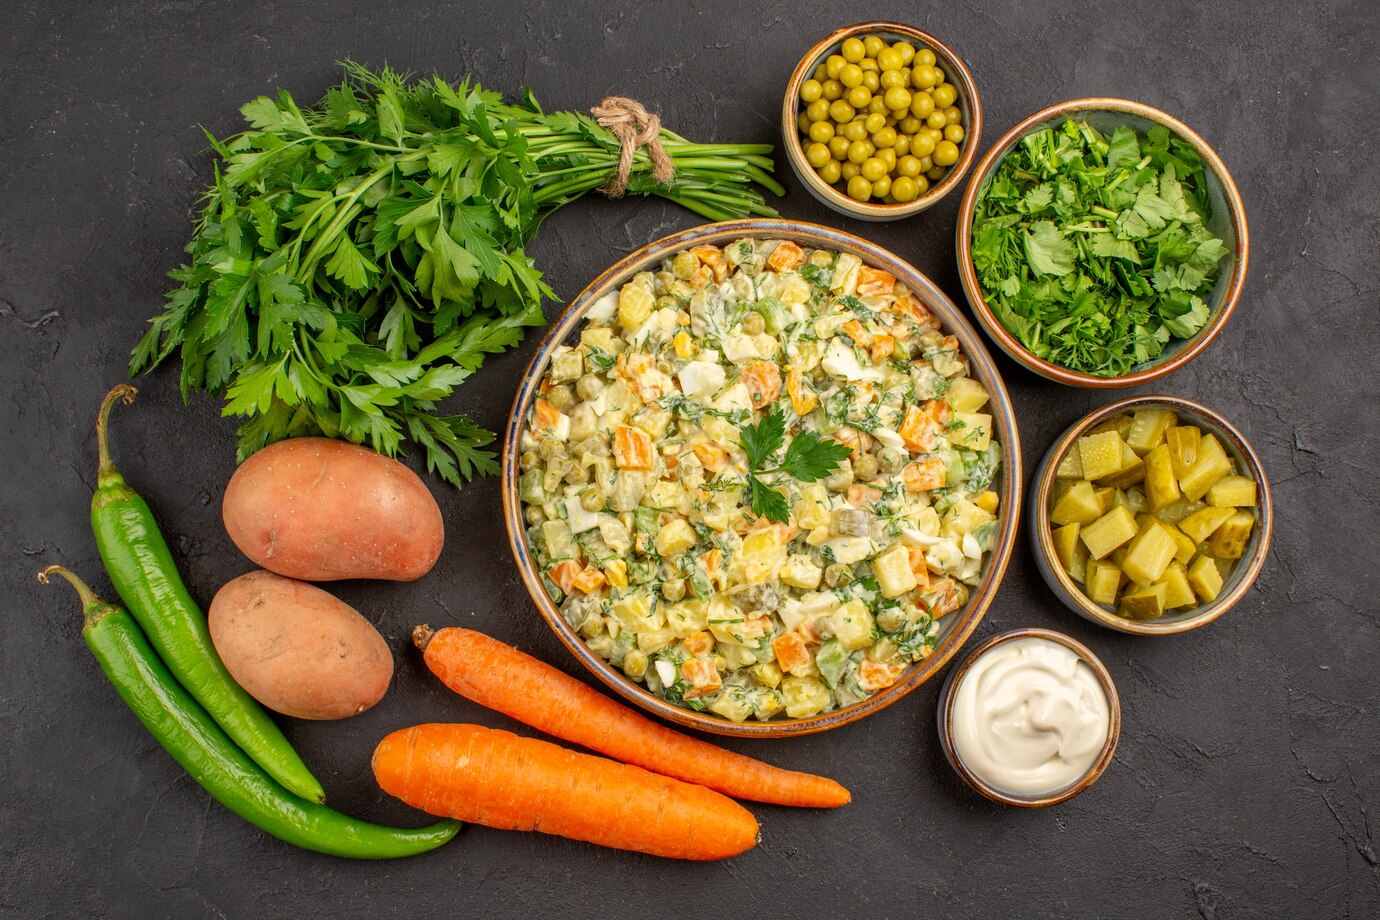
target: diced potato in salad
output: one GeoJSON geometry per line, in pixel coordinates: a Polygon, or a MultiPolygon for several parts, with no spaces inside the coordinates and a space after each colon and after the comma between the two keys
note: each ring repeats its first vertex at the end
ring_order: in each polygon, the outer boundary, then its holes
{"type": "Polygon", "coordinates": [[[743,239],[725,247],[699,246],[679,252],[592,305],[578,339],[555,349],[521,436],[521,493],[530,546],[549,594],[592,650],[667,701],[736,721],[806,717],[855,703],[896,683],[908,666],[933,652],[947,615],[964,606],[999,533],[1000,498],[994,488],[1001,455],[983,385],[968,375],[968,360],[917,296],[893,277],[847,253],[804,249],[790,241],[743,239]],[[753,513],[742,431],[772,412],[786,419],[785,445],[805,431],[843,443],[852,454],[823,479],[805,482],[779,472],[768,479],[790,508],[785,523],[753,513]]]}

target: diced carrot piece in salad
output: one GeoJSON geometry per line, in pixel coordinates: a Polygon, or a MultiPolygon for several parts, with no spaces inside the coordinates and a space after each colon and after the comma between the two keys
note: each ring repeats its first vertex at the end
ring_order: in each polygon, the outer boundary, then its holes
{"type": "Polygon", "coordinates": [[[651,470],[654,465],[654,452],[650,435],[640,429],[627,426],[620,426],[615,430],[614,449],[615,464],[621,469],[644,471],[651,470]]]}
{"type": "Polygon", "coordinates": [[[875,362],[880,362],[889,357],[895,351],[896,338],[892,335],[883,333],[874,335],[869,346],[869,352],[871,359],[875,362]]]}
{"type": "Polygon", "coordinates": [[[766,261],[766,266],[774,271],[781,272],[793,270],[804,262],[804,250],[792,241],[781,241],[766,261]]]}
{"type": "Polygon", "coordinates": [[[859,270],[856,292],[859,296],[874,297],[884,297],[892,294],[896,279],[889,273],[863,265],[859,270]]]}
{"type": "Polygon", "coordinates": [[[681,667],[681,677],[690,684],[690,688],[683,693],[685,699],[697,699],[715,692],[721,688],[722,682],[717,668],[712,660],[695,658],[685,661],[681,667]]]}
{"type": "Polygon", "coordinates": [[[896,300],[892,303],[893,311],[906,317],[918,324],[922,331],[940,328],[940,324],[931,312],[912,294],[908,294],[904,297],[896,300]]]}
{"type": "Polygon", "coordinates": [[[922,594],[922,598],[930,607],[930,611],[935,618],[941,618],[959,607],[959,599],[957,586],[953,579],[948,577],[943,577],[932,581],[922,594]]]}
{"type": "Polygon", "coordinates": [[[938,399],[931,399],[926,402],[924,406],[925,413],[939,425],[947,425],[952,419],[952,408],[946,400],[938,399]]]}
{"type": "Polygon", "coordinates": [[[864,690],[873,691],[883,689],[894,684],[900,673],[900,669],[891,663],[883,663],[864,659],[858,670],[858,678],[859,684],[864,690]]]}
{"type": "Polygon", "coordinates": [[[853,319],[844,323],[842,327],[842,331],[857,344],[865,347],[869,345],[872,340],[872,335],[860,321],[853,319]]]}
{"type": "Polygon", "coordinates": [[[940,488],[945,484],[947,472],[942,459],[937,456],[928,456],[916,460],[906,466],[902,471],[902,477],[907,491],[914,493],[940,488]]]}
{"type": "Polygon", "coordinates": [[[702,436],[696,436],[690,443],[690,447],[704,469],[711,473],[718,473],[728,461],[729,453],[709,438],[702,436]]]}
{"type": "Polygon", "coordinates": [[[814,409],[818,402],[815,392],[805,383],[803,375],[799,369],[791,367],[787,375],[787,391],[792,403],[793,410],[800,416],[808,415],[814,409]]]}
{"type": "Polygon", "coordinates": [[[606,578],[603,572],[597,567],[591,564],[585,566],[572,581],[572,586],[585,594],[590,594],[600,589],[605,584],[606,578]]]}
{"type": "Polygon", "coordinates": [[[544,398],[540,398],[535,401],[534,406],[533,432],[538,436],[548,430],[557,430],[562,416],[560,410],[544,398]]]}
{"type": "Polygon", "coordinates": [[[927,452],[938,448],[943,439],[943,432],[940,426],[920,407],[912,405],[908,409],[898,433],[902,438],[907,448],[912,452],[927,452]]]}
{"type": "Polygon", "coordinates": [[[549,568],[547,574],[551,579],[564,593],[570,594],[575,585],[575,581],[581,571],[581,567],[579,563],[572,560],[564,560],[549,568]]]}
{"type": "Polygon", "coordinates": [[[759,361],[746,365],[738,378],[746,387],[754,407],[761,408],[775,401],[780,395],[782,382],[778,365],[770,361],[759,361]]]}
{"type": "Polygon", "coordinates": [[[908,549],[909,562],[911,569],[917,580],[917,590],[922,590],[930,584],[929,570],[923,548],[911,546],[908,549]]]}
{"type": "Polygon", "coordinates": [[[707,630],[701,630],[691,634],[684,639],[683,643],[688,653],[693,656],[705,655],[712,651],[716,642],[712,633],[707,630]]]}
{"type": "Polygon", "coordinates": [[[850,505],[856,508],[869,508],[876,504],[881,493],[877,487],[863,483],[855,483],[849,486],[845,494],[846,500],[850,505]]]}
{"type": "Polygon", "coordinates": [[[780,635],[772,640],[772,647],[778,667],[785,672],[791,672],[808,667],[811,659],[809,651],[804,640],[797,634],[792,632],[780,635]]]}

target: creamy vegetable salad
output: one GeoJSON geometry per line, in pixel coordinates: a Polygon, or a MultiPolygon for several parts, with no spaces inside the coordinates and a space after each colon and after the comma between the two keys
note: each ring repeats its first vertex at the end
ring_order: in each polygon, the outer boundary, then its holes
{"type": "Polygon", "coordinates": [[[917,296],[888,273],[866,266],[853,254],[803,249],[792,241],[743,239],[725,247],[699,246],[680,252],[593,304],[577,343],[555,349],[521,437],[520,490],[530,547],[549,594],[592,650],[669,702],[736,720],[807,717],[858,702],[896,682],[907,666],[933,652],[944,617],[965,604],[997,537],[1001,499],[993,488],[1001,456],[982,384],[968,375],[968,360],[917,296]],[[845,455],[825,468],[796,477],[790,445],[797,440],[845,455]],[[764,446],[759,432],[784,422],[782,437],[764,446]],[[744,444],[769,457],[754,466],[744,444]]]}

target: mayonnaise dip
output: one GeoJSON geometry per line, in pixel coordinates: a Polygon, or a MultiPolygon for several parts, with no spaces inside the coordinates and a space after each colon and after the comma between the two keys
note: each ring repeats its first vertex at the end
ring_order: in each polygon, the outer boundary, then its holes
{"type": "Polygon", "coordinates": [[[952,734],[957,754],[967,768],[992,787],[1009,794],[1024,796],[1052,793],[1069,786],[1087,774],[1109,738],[1110,718],[1108,699],[1093,669],[1071,649],[1047,638],[1032,636],[1001,642],[983,653],[968,669],[955,692],[951,713],[952,734]]]}

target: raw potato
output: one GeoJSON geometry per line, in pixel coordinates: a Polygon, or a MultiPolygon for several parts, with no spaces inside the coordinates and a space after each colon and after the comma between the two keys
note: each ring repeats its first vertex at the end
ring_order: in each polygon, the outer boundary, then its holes
{"type": "Polygon", "coordinates": [[[273,711],[302,719],[327,720],[347,718],[369,709],[382,698],[392,678],[393,662],[389,648],[376,629],[355,610],[320,588],[264,571],[254,571],[230,581],[215,595],[207,617],[213,643],[232,676],[247,692],[273,711]]]}
{"type": "Polygon", "coordinates": [[[430,571],[440,554],[444,537],[440,508],[422,481],[404,465],[358,445],[324,438],[298,438],[275,443],[254,454],[240,466],[228,484],[223,502],[223,521],[233,542],[257,565],[283,576],[311,581],[327,581],[353,578],[410,581],[430,571]]]}

